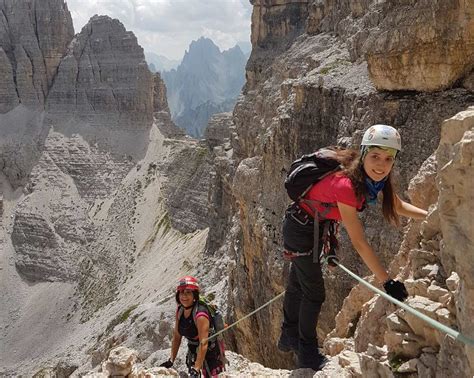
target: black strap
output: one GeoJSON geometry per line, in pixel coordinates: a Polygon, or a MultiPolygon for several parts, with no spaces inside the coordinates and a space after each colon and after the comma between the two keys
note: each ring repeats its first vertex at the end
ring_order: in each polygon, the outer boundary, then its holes
{"type": "Polygon", "coordinates": [[[323,238],[326,238],[328,231],[329,222],[327,222],[326,217],[327,215],[333,207],[337,207],[337,204],[333,203],[327,203],[316,200],[311,200],[303,199],[302,201],[306,204],[313,210],[314,214],[313,254],[313,263],[319,262],[319,232],[320,222],[324,220],[323,238]],[[313,202],[321,205],[326,208],[321,212],[315,206],[311,206],[313,202]]]}
{"type": "Polygon", "coordinates": [[[319,260],[319,212],[316,210],[314,214],[314,224],[313,245],[313,263],[317,263],[319,260]]]}

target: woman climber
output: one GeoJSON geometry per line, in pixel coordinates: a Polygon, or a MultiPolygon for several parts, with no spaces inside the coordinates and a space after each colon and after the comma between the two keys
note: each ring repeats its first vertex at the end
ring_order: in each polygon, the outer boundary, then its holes
{"type": "Polygon", "coordinates": [[[195,277],[189,276],[185,276],[179,280],[175,296],[178,307],[176,313],[176,321],[173,334],[171,352],[171,356],[169,360],[160,365],[167,368],[171,368],[174,362],[180,346],[182,337],[186,337],[188,341],[188,352],[186,358],[186,362],[189,372],[189,376],[193,378],[198,377],[216,377],[220,372],[224,371],[224,362],[223,347],[217,339],[208,340],[209,336],[214,330],[213,318],[209,306],[204,302],[199,300],[199,285],[195,277]]]}
{"type": "Polygon", "coordinates": [[[387,125],[373,125],[364,134],[359,151],[342,149],[333,151],[334,157],[340,168],[324,177],[310,188],[303,197],[288,208],[283,223],[283,232],[285,256],[292,261],[285,295],[283,311],[284,315],[278,347],[283,352],[295,351],[298,356],[298,368],[311,368],[318,371],[328,362],[327,358],[319,352],[316,330],[316,326],[322,303],[325,299],[325,290],[319,256],[320,251],[332,251],[335,240],[335,229],[339,220],[343,224],[356,251],[389,295],[401,301],[405,300],[408,294],[403,283],[390,277],[364,235],[364,229],[357,213],[376,201],[380,192],[383,196],[383,203],[382,207],[384,218],[393,224],[399,224],[399,215],[419,219],[425,219],[427,212],[400,199],[393,189],[391,178],[391,172],[401,148],[401,139],[397,130],[387,125]],[[317,217],[316,228],[313,221],[317,217]],[[318,252],[313,253],[317,245],[318,252]],[[332,246],[324,245],[329,242],[332,246]]]}

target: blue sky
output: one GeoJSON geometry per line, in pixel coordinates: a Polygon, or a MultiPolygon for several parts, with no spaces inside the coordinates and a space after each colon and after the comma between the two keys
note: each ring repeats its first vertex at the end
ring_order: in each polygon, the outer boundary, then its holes
{"type": "Polygon", "coordinates": [[[119,19],[125,26],[127,30],[132,30],[137,37],[140,45],[147,51],[166,56],[171,59],[181,59],[192,40],[197,40],[201,35],[210,38],[223,50],[233,47],[239,41],[250,41],[250,28],[252,7],[249,0],[66,0],[73,19],[75,32],[78,33],[94,14],[105,15],[119,19]]]}

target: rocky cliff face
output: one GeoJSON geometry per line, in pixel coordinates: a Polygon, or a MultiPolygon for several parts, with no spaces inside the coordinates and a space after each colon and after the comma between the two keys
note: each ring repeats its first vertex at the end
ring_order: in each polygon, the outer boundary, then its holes
{"type": "MultiPolygon", "coordinates": [[[[95,17],[67,45],[42,105],[19,104],[18,95],[5,97],[5,113],[0,115],[1,146],[0,199],[0,272],[0,319],[0,375],[31,375],[46,365],[41,374],[85,374],[112,371],[120,353],[113,348],[120,345],[136,349],[127,366],[138,356],[146,367],[155,366],[168,358],[175,305],[173,295],[175,278],[187,273],[201,278],[205,292],[215,296],[230,324],[283,291],[288,267],[281,259],[281,218],[288,202],[282,183],[290,163],[295,157],[330,143],[356,147],[366,126],[383,121],[399,128],[405,146],[395,172],[402,196],[431,211],[426,222],[407,222],[401,230],[384,225],[377,207],[362,215],[370,242],[392,274],[404,279],[411,294],[410,304],[472,338],[472,274],[469,257],[472,250],[472,191],[467,179],[472,176],[472,110],[461,112],[474,102],[470,55],[460,64],[455,56],[447,65],[425,65],[429,50],[420,47],[418,23],[400,29],[405,37],[401,45],[392,26],[393,39],[382,44],[378,38],[397,20],[424,19],[433,49],[440,34],[454,32],[459,40],[471,41],[469,22],[448,26],[455,16],[473,13],[467,2],[322,1],[255,0],[252,31],[253,52],[247,66],[247,83],[233,113],[214,115],[206,132],[206,143],[181,136],[171,121],[162,80],[147,71],[141,48],[120,23],[107,17],[95,17]],[[378,49],[387,42],[394,48],[385,57],[378,49]],[[436,20],[420,13],[422,6],[434,12],[436,20]],[[411,85],[406,78],[409,66],[416,74],[411,85]],[[399,91],[379,91],[395,82],[399,91]],[[441,80],[436,71],[447,73],[441,80]]],[[[386,305],[384,300],[359,287],[344,274],[326,272],[327,299],[317,330],[332,363],[320,376],[394,376],[391,366],[402,364],[397,372],[422,376],[473,376],[473,351],[428,328],[409,315],[386,305]]],[[[259,312],[227,334],[228,345],[237,352],[273,367],[295,367],[292,359],[275,351],[281,317],[281,301],[259,312]]],[[[360,275],[368,274],[342,232],[341,262],[360,275]]],[[[248,367],[241,357],[232,355],[232,362],[242,369],[231,373],[287,376],[293,373],[248,367]]],[[[15,77],[10,62],[2,78],[15,77]]],[[[2,7],[17,15],[10,3],[0,1],[2,7]]],[[[183,347],[176,365],[184,369],[183,347]]],[[[0,37],[11,33],[3,22],[0,37]]],[[[1,87],[18,89],[14,80],[1,87]]],[[[20,8],[36,2],[18,2],[20,8]]],[[[46,72],[39,82],[48,83],[46,72]]],[[[55,9],[66,9],[62,1],[55,9]]]]}
{"type": "MultiPolygon", "coordinates": [[[[0,50],[6,69],[1,79],[14,90],[1,97],[3,111],[0,116],[1,248],[0,268],[1,272],[0,335],[0,375],[31,374],[46,361],[64,361],[67,371],[76,370],[79,360],[100,361],[102,350],[108,352],[113,340],[92,350],[101,332],[105,341],[117,322],[117,314],[130,312],[142,303],[138,296],[147,296],[146,302],[157,300],[173,307],[173,297],[166,297],[177,276],[195,271],[206,242],[207,196],[210,169],[206,146],[184,137],[170,119],[164,84],[158,75],[153,80],[135,36],[118,21],[105,16],[94,16],[80,33],[73,37],[71,18],[64,1],[0,2],[0,50]],[[20,49],[36,49],[29,72],[19,65],[20,49]],[[31,79],[31,83],[17,81],[22,75],[31,79]]],[[[152,321],[170,323],[168,308],[152,321]]],[[[150,341],[148,354],[152,353],[156,342],[150,341]]],[[[163,332],[160,341],[169,336],[163,332]]]]}
{"type": "MultiPolygon", "coordinates": [[[[282,184],[290,162],[300,155],[329,144],[357,145],[365,128],[374,123],[392,124],[400,130],[405,149],[397,165],[397,180],[403,197],[410,180],[438,145],[442,120],[464,109],[474,101],[473,93],[461,87],[430,94],[420,90],[447,87],[428,72],[436,72],[439,67],[420,63],[415,68],[424,74],[417,75],[418,85],[414,87],[405,83],[403,92],[381,92],[377,90],[380,81],[375,78],[371,55],[382,27],[404,7],[395,2],[273,1],[253,1],[252,32],[253,51],[247,66],[247,81],[242,99],[238,102],[234,111],[235,132],[231,135],[232,155],[227,156],[226,167],[234,167],[233,179],[223,178],[221,187],[229,187],[227,183],[231,180],[232,206],[238,208],[239,218],[229,222],[228,232],[239,237],[231,250],[237,263],[230,277],[234,287],[231,301],[237,318],[270,299],[284,289],[284,280],[288,267],[279,258],[281,246],[280,223],[287,201],[282,184]],[[421,92],[409,92],[414,88],[421,92]]],[[[287,363],[274,347],[281,319],[280,305],[256,315],[256,320],[240,326],[237,335],[236,350],[273,366],[282,366],[287,363]],[[273,340],[265,343],[265,349],[257,340],[273,340]]],[[[402,239],[402,232],[381,222],[379,209],[372,209],[363,216],[369,240],[387,267],[392,260],[402,239]]],[[[335,316],[354,283],[343,274],[337,272],[326,276],[327,298],[319,325],[321,338],[333,328],[335,316]]],[[[342,261],[359,275],[368,274],[343,233],[342,261]]],[[[451,24],[451,13],[440,12],[435,27],[447,30],[451,24]]],[[[419,40],[409,34],[402,42],[410,51],[422,53],[418,48],[419,40]]],[[[469,70],[456,73],[454,82],[460,83],[469,70]]],[[[393,72],[383,69],[384,80],[393,80],[393,72]]],[[[469,68],[473,62],[471,56],[464,58],[463,65],[469,68]]],[[[470,37],[468,24],[458,23],[462,30],[470,37]]],[[[407,261],[406,257],[391,269],[395,276],[398,267],[407,261]]],[[[457,8],[457,2],[450,2],[452,8],[457,8]]],[[[211,226],[210,239],[215,231],[211,226]]],[[[409,62],[402,69],[408,70],[409,62]]],[[[413,16],[419,10],[415,6],[413,16]]],[[[218,227],[216,233],[223,234],[218,227]]],[[[395,38],[390,41],[396,46],[395,38]]]]}
{"type": "MultiPolygon", "coordinates": [[[[467,260],[472,253],[473,226],[467,215],[473,211],[472,192],[463,182],[473,174],[472,135],[474,124],[474,111],[472,107],[443,122],[439,147],[425,162],[418,173],[412,180],[409,188],[410,196],[417,205],[430,209],[428,217],[421,225],[414,223],[409,225],[402,244],[393,265],[399,265],[400,260],[407,261],[396,269],[406,283],[410,296],[406,303],[421,312],[472,339],[474,332],[472,320],[466,315],[472,307],[472,279],[469,274],[470,266],[467,260]]],[[[374,371],[380,371],[380,376],[391,377],[396,373],[411,373],[421,377],[436,376],[449,376],[470,377],[474,371],[472,349],[460,342],[455,341],[404,310],[386,306],[386,302],[378,296],[374,297],[364,289],[356,288],[350,294],[336,320],[337,325],[324,345],[332,356],[348,347],[348,338],[354,333],[354,348],[359,354],[362,376],[369,375],[374,371]],[[354,331],[350,331],[348,324],[352,324],[354,331]],[[379,327],[372,327],[375,321],[379,327]]]]}
{"type": "Polygon", "coordinates": [[[161,73],[168,89],[168,99],[174,121],[189,134],[196,137],[202,137],[208,121],[213,114],[228,111],[232,109],[244,83],[244,68],[246,60],[244,55],[238,46],[222,52],[209,38],[202,38],[192,42],[181,63],[176,70],[161,73]]]}
{"type": "Polygon", "coordinates": [[[136,37],[125,29],[121,23],[106,16],[94,16],[72,42],[67,54],[61,62],[54,84],[50,91],[47,102],[48,123],[57,130],[65,133],[80,130],[83,137],[118,154],[128,154],[134,159],[143,157],[147,142],[147,132],[152,121],[153,106],[152,102],[153,80],[144,59],[143,50],[137,43],[136,37]]]}
{"type": "Polygon", "coordinates": [[[166,137],[181,137],[185,135],[184,131],[178,128],[171,119],[170,111],[167,100],[167,90],[164,82],[161,77],[159,73],[154,73],[153,106],[153,115],[159,129],[162,134],[166,137]]]}
{"type": "Polygon", "coordinates": [[[16,2],[0,1],[0,149],[2,157],[1,164],[2,169],[14,186],[24,184],[25,180],[36,161],[47,133],[43,123],[44,116],[42,112],[46,98],[50,90],[61,59],[66,53],[67,47],[74,34],[71,17],[65,3],[60,0],[37,1],[31,0],[20,0],[16,2]],[[14,110],[19,105],[25,108],[14,110]]]}
{"type": "MultiPolygon", "coordinates": [[[[13,227],[12,240],[17,252],[17,267],[22,274],[33,280],[54,279],[75,280],[79,274],[81,258],[97,235],[87,213],[97,199],[103,199],[115,191],[136,160],[144,155],[152,118],[152,89],[153,81],[144,61],[143,52],[136,42],[136,38],[117,21],[106,17],[94,17],[73,40],[68,51],[60,63],[52,86],[47,94],[42,130],[47,130],[41,150],[37,151],[38,158],[29,175],[28,194],[17,209],[13,227]]],[[[134,248],[125,235],[129,233],[124,229],[122,235],[124,252],[134,248]]],[[[25,113],[18,111],[17,118],[25,113]]],[[[98,251],[98,245],[91,249],[98,251]]]]}
{"type": "Polygon", "coordinates": [[[6,1],[0,2],[0,43],[1,78],[0,113],[6,113],[20,103],[30,107],[42,107],[50,89],[61,59],[64,55],[68,45],[74,34],[71,17],[65,3],[61,0],[38,1],[34,0],[20,0],[16,2],[6,1]]]}

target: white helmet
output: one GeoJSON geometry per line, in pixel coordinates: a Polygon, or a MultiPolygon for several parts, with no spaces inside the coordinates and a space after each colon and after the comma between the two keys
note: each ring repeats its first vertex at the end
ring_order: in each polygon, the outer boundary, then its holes
{"type": "Polygon", "coordinates": [[[364,134],[362,139],[361,146],[378,146],[392,148],[398,151],[401,151],[401,139],[400,135],[396,129],[391,126],[381,124],[377,124],[370,127],[364,134]]]}

